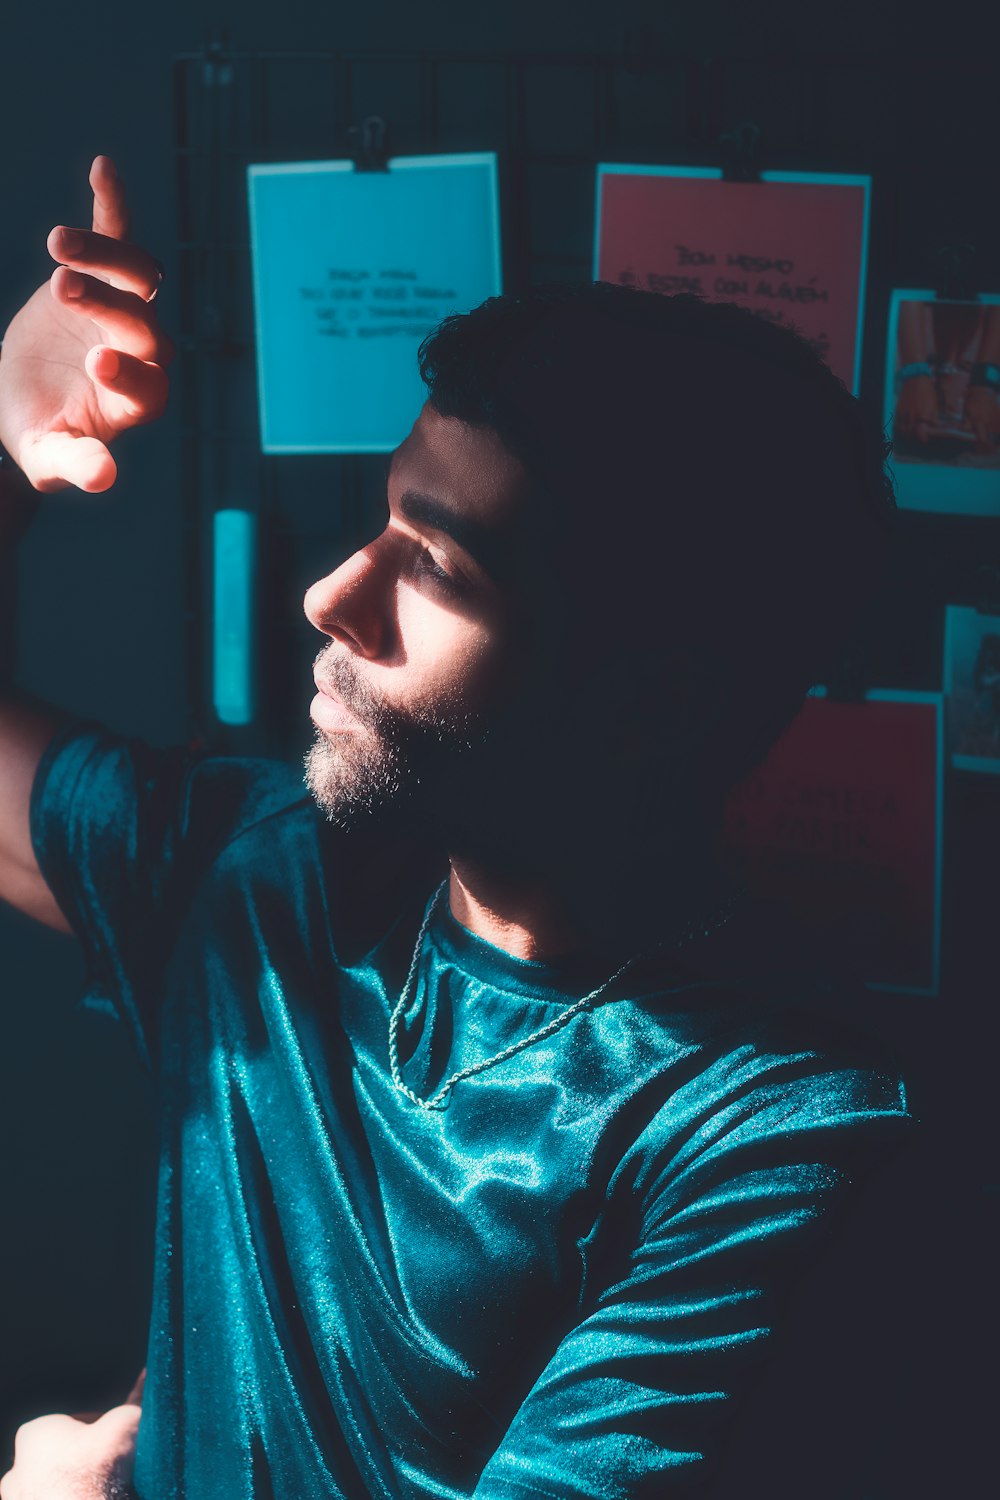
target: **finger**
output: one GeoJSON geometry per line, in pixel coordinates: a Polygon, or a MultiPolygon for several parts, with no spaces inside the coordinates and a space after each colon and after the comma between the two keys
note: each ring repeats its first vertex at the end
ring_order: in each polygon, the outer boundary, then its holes
{"type": "Polygon", "coordinates": [[[24,1457],[26,1450],[36,1449],[40,1445],[50,1446],[61,1437],[65,1436],[67,1429],[72,1430],[73,1418],[64,1413],[51,1413],[30,1419],[22,1424],[15,1432],[14,1447],[15,1460],[24,1457]]]}
{"type": "Polygon", "coordinates": [[[173,346],[156,325],[152,309],[138,297],[110,286],[104,282],[62,266],[53,273],[50,282],[53,295],[62,305],[92,320],[105,336],[105,341],[141,359],[165,363],[172,357],[173,346]]]}
{"type": "Polygon", "coordinates": [[[142,1406],[134,1404],[124,1404],[108,1409],[92,1426],[95,1442],[99,1442],[105,1455],[112,1449],[119,1457],[134,1453],[139,1424],[142,1414],[142,1406]]]}
{"type": "Polygon", "coordinates": [[[85,361],[86,372],[95,385],[121,397],[126,411],[135,424],[156,420],[165,409],[168,393],[168,381],[164,369],[156,363],[144,361],[107,346],[96,346],[88,351],[85,361]]]}
{"type": "Polygon", "coordinates": [[[129,1394],[126,1398],[126,1403],[138,1404],[142,1403],[146,1373],[145,1365],[140,1372],[129,1394]]]}
{"type": "Polygon", "coordinates": [[[50,493],[72,485],[85,492],[96,493],[110,489],[117,476],[117,467],[109,451],[98,439],[90,437],[75,437],[67,433],[49,433],[25,443],[15,459],[35,489],[42,493],[50,493]]]}
{"type": "Polygon", "coordinates": [[[127,1438],[137,1432],[143,1409],[139,1404],[127,1403],[110,1408],[100,1416],[94,1426],[99,1428],[106,1434],[117,1434],[122,1437],[127,1438]]]}
{"type": "Polygon", "coordinates": [[[129,224],[129,216],[123,187],[113,161],[107,156],[99,155],[94,160],[88,177],[94,196],[92,228],[95,233],[106,235],[116,239],[127,239],[129,224]]]}
{"type": "Polygon", "coordinates": [[[158,288],[164,276],[159,263],[147,252],[129,242],[66,226],[58,226],[50,232],[47,241],[48,252],[55,260],[107,280],[113,286],[136,294],[147,301],[158,288]]]}

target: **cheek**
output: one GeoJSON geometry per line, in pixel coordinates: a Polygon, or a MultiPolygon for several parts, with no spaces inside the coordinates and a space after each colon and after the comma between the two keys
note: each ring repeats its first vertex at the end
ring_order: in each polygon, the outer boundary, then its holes
{"type": "Polygon", "coordinates": [[[439,603],[415,591],[402,590],[397,602],[397,619],[402,658],[398,666],[385,669],[384,684],[386,695],[413,708],[460,703],[470,711],[477,711],[490,703],[504,658],[503,632],[499,621],[467,612],[460,604],[439,603]]]}

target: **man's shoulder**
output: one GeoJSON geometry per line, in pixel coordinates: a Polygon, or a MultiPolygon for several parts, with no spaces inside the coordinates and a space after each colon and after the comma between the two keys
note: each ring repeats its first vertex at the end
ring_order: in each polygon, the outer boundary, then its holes
{"type": "Polygon", "coordinates": [[[279,819],[282,827],[292,827],[295,822],[314,822],[315,804],[304,784],[301,768],[287,761],[274,758],[231,756],[189,751],[179,813],[182,830],[186,832],[202,820],[225,832],[228,844],[266,823],[279,819]]]}
{"type": "Polygon", "coordinates": [[[808,1128],[822,1120],[830,1126],[877,1116],[903,1117],[908,1114],[907,1090],[897,1056],[876,1031],[837,1009],[834,996],[807,990],[801,996],[779,995],[769,1004],[749,1008],[745,1018],[731,1017],[731,1030],[719,1040],[706,1068],[718,1091],[719,1106],[739,1113],[742,1104],[760,1126],[763,1116],[770,1116],[776,1128],[808,1128]]]}
{"type": "Polygon", "coordinates": [[[41,756],[32,786],[30,816],[33,845],[46,878],[64,886],[73,881],[92,888],[96,899],[109,900],[114,887],[134,906],[142,891],[158,901],[169,887],[178,889],[216,863],[226,850],[257,826],[275,826],[283,817],[311,807],[300,768],[280,759],[219,754],[196,742],[156,743],[140,735],[124,733],[86,716],[73,716],[59,728],[41,756]]]}
{"type": "Polygon", "coordinates": [[[220,754],[198,742],[173,741],[163,746],[136,734],[123,733],[85,715],[73,715],[60,726],[40,760],[33,789],[33,803],[51,805],[58,815],[66,804],[83,814],[135,828],[137,838],[148,842],[152,829],[170,829],[183,840],[225,842],[273,815],[312,805],[300,767],[282,759],[220,754]]]}
{"type": "Polygon", "coordinates": [[[681,1012],[691,1031],[691,1090],[714,1099],[718,1109],[762,1111],[772,1104],[775,1121],[783,1113],[809,1119],[826,1112],[830,1119],[870,1113],[903,1116],[909,1112],[902,1064],[894,1043],[894,1013],[885,1009],[883,998],[864,983],[852,962],[841,962],[816,933],[779,905],[751,898],[718,937],[684,956],[691,1004],[681,1012]]]}
{"type": "Polygon", "coordinates": [[[687,1034],[688,1047],[678,1052],[664,1076],[663,1097],[632,1149],[640,1169],[640,1181],[650,1188],[690,1169],[696,1176],[737,1160],[750,1163],[757,1154],[795,1159],[871,1149],[877,1140],[890,1144],[908,1137],[914,1126],[905,1077],[893,1052],[875,1032],[806,1002],[789,1005],[787,995],[768,1001],[750,994],[700,1013],[687,1034]]]}
{"type": "Polygon", "coordinates": [[[367,823],[347,828],[328,820],[305,785],[300,767],[284,761],[259,758],[205,756],[191,769],[183,817],[216,830],[215,847],[206,851],[216,889],[235,889],[258,900],[274,898],[270,908],[276,913],[315,899],[324,910],[341,955],[367,952],[403,910],[425,896],[441,880],[441,854],[405,836],[367,823]]]}

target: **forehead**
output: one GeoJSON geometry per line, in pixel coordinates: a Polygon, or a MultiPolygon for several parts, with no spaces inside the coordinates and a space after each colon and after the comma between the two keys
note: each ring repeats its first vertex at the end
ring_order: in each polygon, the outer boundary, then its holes
{"type": "Polygon", "coordinates": [[[402,489],[414,489],[430,494],[448,508],[484,526],[500,528],[513,522],[527,502],[530,486],[529,477],[520,461],[506,448],[493,428],[473,426],[453,417],[442,416],[427,402],[407,438],[391,457],[392,481],[402,489]]]}

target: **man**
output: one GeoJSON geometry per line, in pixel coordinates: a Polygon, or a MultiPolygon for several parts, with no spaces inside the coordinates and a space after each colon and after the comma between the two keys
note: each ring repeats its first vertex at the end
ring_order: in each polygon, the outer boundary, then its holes
{"type": "MultiPolygon", "coordinates": [[[[876,580],[892,506],[880,433],[802,341],[729,308],[598,285],[491,302],[444,325],[420,350],[430,400],[390,463],[386,529],[307,592],[304,609],[322,635],[305,778],[285,764],[159,749],[10,695],[0,709],[0,895],[83,942],[93,994],[114,1003],[157,1081],[162,1140],[153,1313],[133,1483],[142,1500],[258,1497],[632,1497],[686,1493],[712,1476],[735,1395],[756,1381],[783,1303],[857,1174],[880,1158],[908,1115],[901,1081],[863,1043],[813,1013],[824,957],[727,877],[716,852],[726,790],[756,763],[830,664],[876,580]]],[[[95,161],[93,233],[52,231],[60,268],[11,323],[0,361],[0,439],[36,489],[109,487],[115,434],[162,409],[169,347],[155,322],[156,263],[127,240],[123,190],[106,158],[95,161]]],[[[28,1425],[2,1500],[39,1492],[101,1494],[128,1475],[130,1407],[102,1440],[61,1416],[28,1425]]]]}

